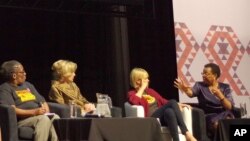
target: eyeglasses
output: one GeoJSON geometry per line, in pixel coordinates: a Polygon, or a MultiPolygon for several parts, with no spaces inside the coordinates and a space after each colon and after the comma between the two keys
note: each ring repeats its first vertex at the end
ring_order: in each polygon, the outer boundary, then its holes
{"type": "Polygon", "coordinates": [[[209,73],[201,72],[201,75],[207,77],[213,74],[211,73],[209,73]]]}

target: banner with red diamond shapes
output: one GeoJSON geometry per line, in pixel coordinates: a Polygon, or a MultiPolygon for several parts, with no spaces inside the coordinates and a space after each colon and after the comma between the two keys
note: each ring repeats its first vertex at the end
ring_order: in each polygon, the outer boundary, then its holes
{"type": "Polygon", "coordinates": [[[220,81],[222,82],[229,83],[234,93],[239,96],[249,96],[249,90],[245,87],[247,84],[242,83],[239,71],[242,64],[246,64],[246,61],[242,61],[243,55],[249,58],[250,52],[250,43],[245,49],[244,47],[231,27],[227,26],[222,26],[212,25],[206,35],[201,45],[198,44],[190,31],[185,23],[176,22],[175,25],[176,52],[177,56],[178,72],[178,76],[184,79],[185,82],[192,86],[198,77],[194,77],[197,73],[197,71],[203,71],[196,68],[203,68],[203,66],[196,66],[202,64],[204,65],[209,62],[217,63],[220,66],[222,75],[221,74],[220,81]]]}

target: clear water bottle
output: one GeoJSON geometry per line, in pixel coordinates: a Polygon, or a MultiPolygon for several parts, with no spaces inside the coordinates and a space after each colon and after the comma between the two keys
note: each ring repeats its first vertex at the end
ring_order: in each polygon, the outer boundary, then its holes
{"type": "Polygon", "coordinates": [[[72,118],[76,118],[77,116],[77,107],[74,101],[70,101],[69,103],[70,109],[70,117],[72,118]]]}
{"type": "Polygon", "coordinates": [[[247,119],[248,114],[247,111],[247,106],[245,102],[244,105],[244,112],[247,119]]]}

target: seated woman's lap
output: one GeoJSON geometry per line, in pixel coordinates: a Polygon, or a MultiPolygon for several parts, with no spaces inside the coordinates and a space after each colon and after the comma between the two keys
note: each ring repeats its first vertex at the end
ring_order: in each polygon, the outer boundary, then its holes
{"type": "Polygon", "coordinates": [[[176,101],[174,100],[169,100],[169,102],[163,106],[159,108],[153,113],[151,117],[159,118],[162,125],[166,126],[169,124],[165,121],[177,122],[176,120],[176,116],[174,110],[175,108],[173,107],[178,107],[178,105],[176,101]],[[168,120],[165,119],[167,118],[168,120]],[[173,121],[174,120],[176,121],[173,121]]]}

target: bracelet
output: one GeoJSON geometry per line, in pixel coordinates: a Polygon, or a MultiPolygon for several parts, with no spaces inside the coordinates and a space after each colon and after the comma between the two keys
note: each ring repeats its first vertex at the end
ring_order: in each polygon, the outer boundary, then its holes
{"type": "Polygon", "coordinates": [[[220,100],[221,102],[226,98],[224,97],[221,99],[220,100]]]}

